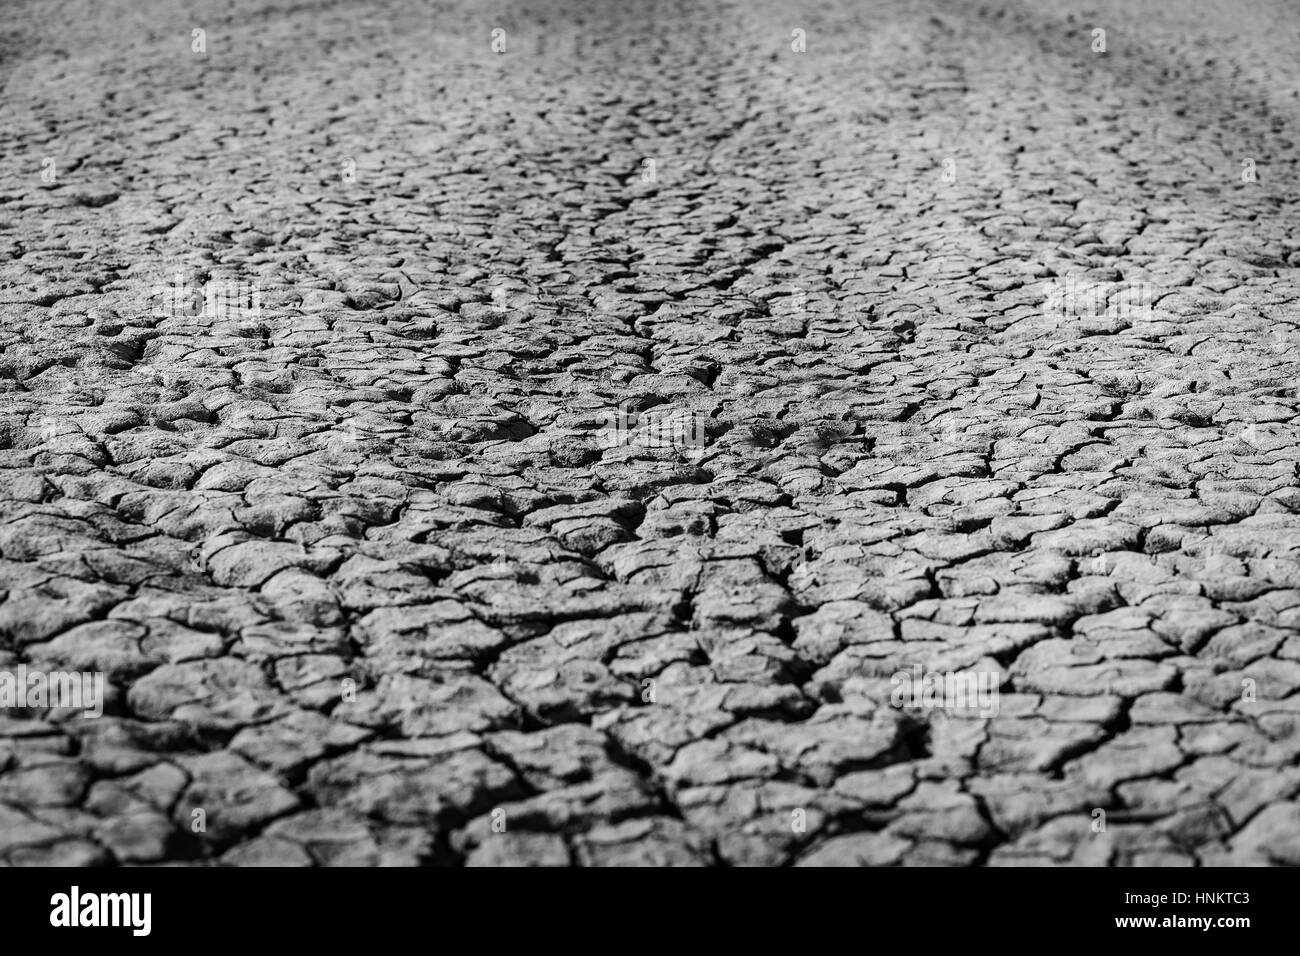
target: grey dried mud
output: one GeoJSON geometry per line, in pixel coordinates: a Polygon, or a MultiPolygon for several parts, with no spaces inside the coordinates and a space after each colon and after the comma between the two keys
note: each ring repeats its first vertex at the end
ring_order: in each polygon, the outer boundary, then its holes
{"type": "Polygon", "coordinates": [[[110,690],[101,719],[25,710],[0,714],[0,860],[11,863],[905,865],[1300,863],[1300,502],[1296,12],[1281,2],[1095,3],[1085,17],[1064,2],[686,3],[251,2],[208,4],[18,0],[7,7],[0,57],[0,667],[104,671],[110,690]],[[1001,689],[996,717],[892,706],[894,673],[994,671],[1001,689]],[[190,289],[222,281],[259,292],[262,310],[215,317],[158,307],[157,289],[179,278],[190,289]],[[646,420],[702,422],[702,443],[606,440],[611,410],[646,420]]]}

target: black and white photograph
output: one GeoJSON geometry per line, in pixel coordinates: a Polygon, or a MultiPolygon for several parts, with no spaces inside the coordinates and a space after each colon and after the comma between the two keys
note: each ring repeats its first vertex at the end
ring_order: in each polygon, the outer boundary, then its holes
{"type": "MultiPolygon", "coordinates": [[[[895,868],[1143,871],[1093,914],[1120,938],[1119,917],[1214,919],[1215,938],[1242,940],[1250,906],[1184,907],[1162,875],[1195,867],[1202,896],[1235,889],[1226,873],[1300,864],[1300,4],[1256,0],[0,0],[0,865],[117,872],[282,868],[895,868]]],[[[137,906],[107,907],[74,872],[34,924],[143,926],[137,906]]]]}

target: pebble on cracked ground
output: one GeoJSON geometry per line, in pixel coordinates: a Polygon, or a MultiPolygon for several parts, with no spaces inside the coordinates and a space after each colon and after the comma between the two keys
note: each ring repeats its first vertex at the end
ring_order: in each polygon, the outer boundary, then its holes
{"type": "Polygon", "coordinates": [[[1300,380],[1300,217],[1296,217],[1299,12],[1280,0],[1047,2],[467,0],[13,0],[0,39],[0,861],[13,864],[552,865],[1199,865],[1300,863],[1300,380]]]}

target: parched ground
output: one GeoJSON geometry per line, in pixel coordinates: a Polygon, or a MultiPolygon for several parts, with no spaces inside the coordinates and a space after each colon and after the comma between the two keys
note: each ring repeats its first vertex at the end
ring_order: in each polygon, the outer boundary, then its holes
{"type": "Polygon", "coordinates": [[[0,668],[105,672],[109,692],[102,718],[13,709],[0,716],[0,859],[14,863],[557,864],[1300,864],[1300,429],[1300,226],[1297,140],[1300,12],[1286,3],[827,0],[821,3],[563,0],[549,2],[18,0],[5,4],[0,49],[0,668]],[[997,675],[997,715],[893,704],[899,673],[997,675]],[[257,291],[262,308],[203,315],[158,293],[180,283],[257,291]]]}

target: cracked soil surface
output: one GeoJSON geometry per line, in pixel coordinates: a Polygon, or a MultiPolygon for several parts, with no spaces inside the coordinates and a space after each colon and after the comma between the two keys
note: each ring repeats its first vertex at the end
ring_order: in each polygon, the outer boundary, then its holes
{"type": "Polygon", "coordinates": [[[1296,144],[1299,13],[1281,2],[965,3],[602,1],[8,2],[0,42],[0,668],[104,672],[107,699],[97,720],[32,709],[0,712],[0,860],[10,863],[904,865],[1300,863],[1300,429],[1300,230],[1296,144]],[[995,673],[997,716],[893,705],[895,673],[995,673]],[[244,282],[262,306],[217,317],[158,307],[157,288],[181,274],[187,286],[244,282]],[[703,445],[609,437],[611,409],[702,425],[703,445]]]}

